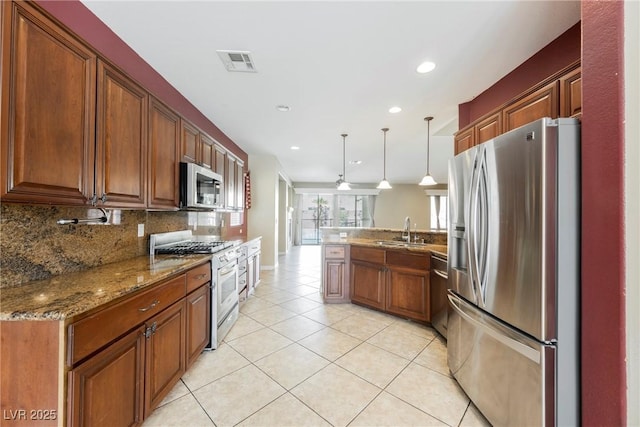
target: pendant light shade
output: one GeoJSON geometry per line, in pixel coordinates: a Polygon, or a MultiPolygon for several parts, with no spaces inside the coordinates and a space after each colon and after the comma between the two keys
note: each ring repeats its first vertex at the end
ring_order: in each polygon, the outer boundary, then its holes
{"type": "Polygon", "coordinates": [[[387,128],[382,128],[383,136],[383,177],[382,181],[378,184],[377,189],[391,189],[392,187],[386,178],[386,134],[389,129],[387,128]]]}
{"type": "Polygon", "coordinates": [[[430,133],[430,125],[429,127],[430,121],[434,118],[429,116],[424,118],[425,121],[427,121],[427,145],[426,170],[426,174],[419,183],[420,186],[430,186],[438,184],[430,174],[429,169],[429,163],[430,133]]]}
{"type": "Polygon", "coordinates": [[[345,141],[348,134],[341,134],[343,141],[343,169],[342,174],[339,174],[339,178],[336,182],[337,191],[338,190],[351,190],[350,184],[346,181],[345,162],[345,141]]]}

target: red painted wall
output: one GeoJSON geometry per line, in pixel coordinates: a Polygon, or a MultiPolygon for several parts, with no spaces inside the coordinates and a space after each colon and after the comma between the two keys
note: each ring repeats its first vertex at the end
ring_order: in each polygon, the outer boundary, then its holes
{"type": "Polygon", "coordinates": [[[78,0],[55,1],[35,0],[38,4],[90,45],[103,56],[119,67],[136,80],[152,94],[193,123],[244,161],[247,166],[247,154],[219,129],[145,61],[78,0]]]}
{"type": "Polygon", "coordinates": [[[525,62],[471,101],[459,105],[459,130],[490,111],[496,108],[581,58],[581,32],[580,23],[577,23],[525,62]]]}
{"type": "Polygon", "coordinates": [[[583,1],[582,6],[582,170],[582,396],[583,426],[623,426],[626,422],[625,313],[624,288],[623,166],[624,156],[623,17],[624,2],[609,2],[583,1]]]}

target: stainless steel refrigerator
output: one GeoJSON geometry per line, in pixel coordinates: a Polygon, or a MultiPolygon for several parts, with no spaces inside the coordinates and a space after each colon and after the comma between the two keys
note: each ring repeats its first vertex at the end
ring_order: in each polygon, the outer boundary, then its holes
{"type": "Polygon", "coordinates": [[[576,119],[552,119],[544,118],[506,133],[455,156],[449,163],[448,298],[448,365],[453,375],[473,402],[491,423],[497,426],[580,426],[580,324],[579,320],[580,282],[580,169],[579,157],[580,125],[576,119]]]}

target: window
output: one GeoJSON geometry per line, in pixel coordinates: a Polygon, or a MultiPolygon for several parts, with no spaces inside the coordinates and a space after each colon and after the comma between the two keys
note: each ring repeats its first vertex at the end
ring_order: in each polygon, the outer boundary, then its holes
{"type": "Polygon", "coordinates": [[[447,230],[448,212],[448,197],[439,195],[433,195],[429,196],[430,202],[430,228],[433,230],[447,230]]]}
{"type": "Polygon", "coordinates": [[[372,196],[333,194],[303,193],[302,198],[301,223],[301,244],[320,244],[321,233],[320,227],[367,227],[371,225],[369,210],[367,208],[368,199],[372,196]]]}

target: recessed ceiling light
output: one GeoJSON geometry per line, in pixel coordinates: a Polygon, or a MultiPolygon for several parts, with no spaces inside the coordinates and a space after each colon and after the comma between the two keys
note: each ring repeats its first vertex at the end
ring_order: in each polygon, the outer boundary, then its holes
{"type": "Polygon", "coordinates": [[[393,114],[398,113],[402,111],[402,108],[398,106],[392,106],[388,111],[393,114]]]}
{"type": "Polygon", "coordinates": [[[298,150],[301,148],[298,146],[291,146],[290,149],[293,150],[298,150]]]}
{"type": "Polygon", "coordinates": [[[354,165],[358,165],[362,164],[362,161],[360,160],[353,160],[349,161],[349,164],[354,165]]]}
{"type": "Polygon", "coordinates": [[[276,108],[277,110],[282,112],[286,112],[290,111],[290,107],[286,105],[277,105],[276,108]]]}
{"type": "Polygon", "coordinates": [[[436,65],[435,63],[429,61],[425,61],[418,66],[416,70],[417,72],[422,74],[427,73],[435,69],[436,65]]]}

